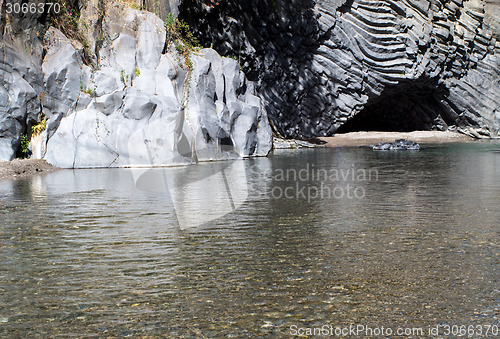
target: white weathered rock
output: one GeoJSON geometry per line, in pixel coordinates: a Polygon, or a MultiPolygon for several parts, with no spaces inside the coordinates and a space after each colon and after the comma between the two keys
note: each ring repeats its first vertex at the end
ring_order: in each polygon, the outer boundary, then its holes
{"type": "Polygon", "coordinates": [[[89,87],[90,79],[90,69],[87,67],[82,67],[82,61],[80,55],[73,46],[70,40],[65,37],[59,30],[52,27],[47,31],[44,40],[47,49],[47,53],[42,64],[44,93],[42,102],[43,108],[43,112],[47,118],[47,122],[48,137],[50,138],[57,128],[61,119],[65,116],[71,114],[77,105],[79,100],[80,95],[84,95],[83,91],[89,87]]]}
{"type": "Polygon", "coordinates": [[[44,108],[49,124],[44,158],[53,165],[68,168],[146,166],[163,166],[251,156],[265,156],[271,148],[272,142],[271,130],[266,115],[259,98],[254,95],[252,84],[245,79],[234,60],[220,57],[214,50],[205,49],[191,55],[194,66],[190,74],[185,70],[181,59],[175,52],[162,54],[166,36],[162,21],[151,13],[138,11],[115,4],[109,8],[103,25],[110,38],[104,41],[98,60],[100,69],[92,71],[81,63],[81,59],[69,40],[53,28],[49,30],[47,38],[51,43],[43,64],[44,80],[49,95],[44,101],[44,108]]]}

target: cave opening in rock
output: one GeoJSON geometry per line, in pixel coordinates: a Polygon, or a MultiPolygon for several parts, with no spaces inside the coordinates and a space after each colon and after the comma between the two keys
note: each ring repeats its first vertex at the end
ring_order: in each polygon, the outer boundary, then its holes
{"type": "Polygon", "coordinates": [[[343,133],[363,131],[369,131],[408,132],[420,130],[446,130],[450,124],[454,124],[454,120],[450,115],[445,103],[446,93],[446,89],[438,84],[434,81],[427,79],[420,79],[416,81],[408,81],[400,83],[394,86],[386,87],[379,97],[373,98],[369,101],[365,108],[337,129],[337,133],[343,133]]]}

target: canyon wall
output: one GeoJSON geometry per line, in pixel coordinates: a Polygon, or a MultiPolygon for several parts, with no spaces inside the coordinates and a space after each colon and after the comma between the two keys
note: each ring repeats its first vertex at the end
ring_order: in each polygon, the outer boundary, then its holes
{"type": "MultiPolygon", "coordinates": [[[[164,22],[152,13],[131,8],[117,2],[104,2],[91,0],[81,8],[80,23],[85,29],[80,28],[84,43],[70,38],[54,27],[37,31],[43,38],[43,55],[33,55],[32,67],[24,64],[31,59],[20,53],[13,43],[5,42],[3,50],[8,57],[0,69],[4,69],[1,94],[2,116],[0,139],[5,144],[0,150],[0,159],[11,160],[19,146],[19,136],[44,115],[47,120],[47,129],[32,141],[32,149],[35,157],[44,158],[54,165],[68,168],[178,165],[207,161],[267,155],[272,146],[272,137],[266,111],[255,92],[253,83],[247,80],[235,60],[222,57],[211,49],[193,50],[189,57],[180,53],[173,42],[166,41],[164,22]]],[[[14,40],[18,41],[20,36],[14,33],[14,40]]],[[[6,27],[13,24],[7,21],[6,27]]]]}
{"type": "Polygon", "coordinates": [[[248,77],[258,83],[258,92],[265,101],[267,110],[276,130],[284,136],[300,138],[331,135],[335,133],[360,130],[382,130],[407,131],[420,129],[457,130],[478,137],[494,137],[499,135],[500,121],[499,13],[500,5],[499,0],[342,0],[294,0],[290,1],[270,0],[241,1],[237,0],[218,1],[184,0],[180,6],[180,16],[188,21],[202,41],[211,45],[223,55],[232,55],[238,59],[248,77]]]}
{"type": "Polygon", "coordinates": [[[153,156],[155,164],[211,160],[235,156],[265,155],[271,146],[271,128],[266,120],[268,115],[275,132],[286,137],[306,138],[360,130],[454,130],[477,137],[498,137],[500,128],[500,63],[499,58],[500,0],[290,0],[118,0],[67,0],[68,11],[78,11],[78,31],[56,29],[48,13],[5,14],[9,0],[0,0],[0,160],[11,160],[20,148],[20,137],[45,116],[48,128],[33,146],[34,154],[64,166],[122,166],[150,161],[152,139],[168,148],[164,159],[153,156]],[[186,63],[173,46],[165,43],[163,22],[169,11],[188,22],[203,45],[232,58],[222,58],[211,49],[205,49],[193,55],[194,71],[186,76],[186,63]],[[127,138],[147,145],[134,151],[124,144],[127,138]],[[159,124],[163,133],[152,131],[159,124]]]}
{"type": "Polygon", "coordinates": [[[40,97],[43,90],[43,78],[41,68],[41,61],[43,57],[43,47],[41,39],[43,37],[44,27],[39,21],[41,15],[37,13],[17,14],[6,15],[6,0],[0,0],[0,138],[0,160],[10,160],[14,157],[19,146],[19,139],[22,133],[26,131],[27,126],[37,122],[41,116],[41,106],[40,97]]]}

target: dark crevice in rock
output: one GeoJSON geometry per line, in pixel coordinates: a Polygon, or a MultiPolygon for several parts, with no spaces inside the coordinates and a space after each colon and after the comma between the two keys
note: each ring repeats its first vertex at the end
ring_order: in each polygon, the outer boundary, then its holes
{"type": "Polygon", "coordinates": [[[342,5],[338,7],[338,11],[342,13],[344,13],[349,12],[354,2],[354,0],[346,0],[342,5]]]}
{"type": "Polygon", "coordinates": [[[0,2],[0,33],[2,37],[4,36],[4,32],[6,21],[6,17],[5,2],[1,1],[3,2],[0,2]]]}
{"type": "Polygon", "coordinates": [[[299,0],[288,2],[267,0],[247,1],[220,1],[218,5],[211,7],[198,0],[188,0],[181,3],[179,17],[189,23],[199,40],[207,47],[211,46],[222,55],[231,56],[238,60],[242,69],[249,80],[258,82],[257,89],[265,101],[268,114],[278,127],[278,131],[288,137],[296,136],[300,130],[307,130],[309,122],[300,116],[314,116],[316,112],[313,97],[326,97],[325,89],[318,85],[318,79],[312,70],[312,61],[316,51],[325,39],[314,14],[314,2],[299,0]]]}
{"type": "Polygon", "coordinates": [[[94,26],[95,50],[94,48],[94,51],[96,60],[100,60],[100,51],[103,45],[104,41],[104,35],[102,27],[105,15],[105,3],[101,0],[98,5],[99,8],[98,13],[98,18],[94,26]]]}

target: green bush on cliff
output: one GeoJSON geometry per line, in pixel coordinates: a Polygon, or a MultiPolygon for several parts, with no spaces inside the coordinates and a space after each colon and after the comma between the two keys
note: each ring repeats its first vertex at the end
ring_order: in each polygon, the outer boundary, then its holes
{"type": "Polygon", "coordinates": [[[43,114],[42,120],[36,124],[31,127],[31,134],[29,131],[25,134],[21,134],[19,141],[19,146],[17,152],[16,157],[22,159],[29,158],[32,153],[30,149],[30,139],[41,134],[42,132],[46,130],[46,119],[43,114]]]}
{"type": "Polygon", "coordinates": [[[190,55],[201,47],[197,39],[194,37],[188,24],[169,13],[165,20],[165,24],[167,44],[169,46],[173,44],[180,57],[183,61],[179,60],[179,62],[187,71],[186,81],[184,85],[183,101],[183,105],[186,106],[189,98],[190,82],[192,72],[194,65],[190,55]]]}
{"type": "Polygon", "coordinates": [[[17,153],[17,158],[19,158],[23,159],[27,158],[31,155],[31,151],[29,149],[30,139],[29,141],[28,135],[24,134],[22,134],[19,141],[20,142],[19,147],[17,153]]]}
{"type": "Polygon", "coordinates": [[[91,64],[90,51],[89,45],[79,26],[80,18],[79,7],[66,0],[63,0],[59,2],[60,4],[60,10],[56,12],[55,10],[48,13],[48,21],[49,25],[58,29],[68,38],[80,42],[83,47],[83,60],[85,64],[89,65],[91,64]]]}
{"type": "Polygon", "coordinates": [[[167,42],[169,45],[173,42],[177,51],[181,56],[184,60],[184,64],[189,73],[192,70],[193,66],[190,56],[196,49],[200,48],[200,45],[197,39],[194,37],[188,24],[184,22],[184,21],[174,17],[170,12],[165,19],[165,26],[167,37],[167,42]]]}
{"type": "Polygon", "coordinates": [[[54,27],[58,29],[68,38],[80,41],[82,40],[82,35],[78,29],[79,16],[78,8],[73,7],[72,4],[65,0],[61,0],[60,3],[60,11],[56,12],[56,11],[49,12],[49,24],[54,27]]]}

